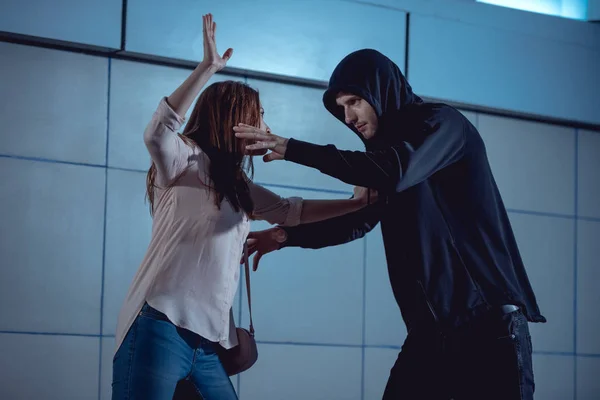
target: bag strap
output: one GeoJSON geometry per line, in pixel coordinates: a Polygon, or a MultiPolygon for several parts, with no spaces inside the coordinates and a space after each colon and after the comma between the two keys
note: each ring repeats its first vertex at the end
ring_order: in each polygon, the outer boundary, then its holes
{"type": "Polygon", "coordinates": [[[245,240],[244,245],[244,256],[245,272],[246,288],[248,304],[250,322],[249,329],[250,333],[254,336],[254,329],[252,315],[251,295],[250,274],[250,270],[248,252],[247,242],[245,240]]]}

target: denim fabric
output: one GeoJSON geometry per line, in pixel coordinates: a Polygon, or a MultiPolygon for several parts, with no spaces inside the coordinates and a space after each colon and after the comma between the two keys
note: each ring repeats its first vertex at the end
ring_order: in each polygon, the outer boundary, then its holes
{"type": "Polygon", "coordinates": [[[190,331],[177,327],[162,313],[145,304],[129,330],[113,361],[112,400],[172,400],[179,381],[187,380],[192,384],[203,400],[237,400],[237,395],[228,376],[225,372],[216,352],[216,344],[190,331]]]}

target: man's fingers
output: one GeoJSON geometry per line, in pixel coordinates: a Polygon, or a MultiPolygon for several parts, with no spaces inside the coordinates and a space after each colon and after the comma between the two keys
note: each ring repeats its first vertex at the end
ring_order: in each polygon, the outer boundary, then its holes
{"type": "Polygon", "coordinates": [[[246,146],[246,150],[249,151],[256,151],[264,149],[269,149],[273,150],[277,146],[277,142],[262,141],[260,141],[253,144],[249,145],[246,146]]]}
{"type": "Polygon", "coordinates": [[[240,139],[245,139],[259,141],[267,141],[272,140],[274,135],[267,134],[260,131],[255,131],[248,128],[241,128],[235,127],[234,129],[236,137],[240,139]]]}
{"type": "Polygon", "coordinates": [[[282,160],[284,157],[280,154],[276,152],[271,152],[263,156],[263,161],[265,162],[269,162],[277,160],[282,160]]]}
{"type": "MultiPolygon", "coordinates": [[[[247,255],[249,259],[258,249],[257,246],[253,245],[255,246],[248,246],[248,250],[247,255]]],[[[245,262],[245,254],[242,254],[241,258],[240,259],[240,264],[244,264],[245,262]]]]}
{"type": "Polygon", "coordinates": [[[268,149],[263,149],[259,150],[251,151],[246,151],[246,153],[245,154],[249,156],[262,156],[266,154],[267,154],[268,149]]]}
{"type": "Polygon", "coordinates": [[[257,271],[259,263],[260,260],[263,254],[264,253],[259,252],[258,251],[254,257],[253,262],[253,271],[257,271]]]}

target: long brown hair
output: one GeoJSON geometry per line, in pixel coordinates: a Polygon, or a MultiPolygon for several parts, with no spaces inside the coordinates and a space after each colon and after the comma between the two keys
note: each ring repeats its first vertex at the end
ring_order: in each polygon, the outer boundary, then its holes
{"type": "MultiPolygon", "coordinates": [[[[210,182],[206,182],[215,194],[215,204],[219,209],[224,199],[227,199],[236,212],[243,210],[247,215],[251,215],[254,207],[246,179],[246,172],[252,177],[254,169],[251,157],[245,155],[246,141],[237,139],[234,134],[233,127],[240,123],[259,127],[261,120],[261,112],[259,95],[256,90],[241,82],[228,81],[214,83],[207,87],[198,98],[183,133],[178,136],[189,146],[199,146],[210,159],[210,164],[208,175],[210,182]]],[[[150,204],[150,214],[154,213],[154,193],[156,173],[156,165],[152,163],[146,178],[147,187],[146,196],[150,204]]]]}

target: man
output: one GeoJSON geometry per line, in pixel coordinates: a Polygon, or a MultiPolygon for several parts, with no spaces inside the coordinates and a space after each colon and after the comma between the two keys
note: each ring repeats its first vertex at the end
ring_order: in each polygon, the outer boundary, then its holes
{"type": "Polygon", "coordinates": [[[383,399],[472,400],[493,400],[533,399],[534,388],[531,340],[527,322],[544,322],[523,265],[504,205],[490,169],[484,144],[477,130],[463,115],[448,105],[427,103],[414,94],[396,64],[377,51],[366,49],[347,55],[334,70],[323,98],[325,107],[364,141],[367,152],[341,151],[332,145],[321,146],[265,133],[248,126],[236,127],[237,137],[257,140],[247,150],[270,149],[264,161],[283,159],[317,169],[346,183],[376,189],[380,195],[375,203],[359,212],[318,223],[251,233],[249,242],[255,255],[255,269],[262,254],[285,247],[321,248],[345,243],[362,237],[380,221],[391,285],[409,333],[389,378],[383,399]]]}

